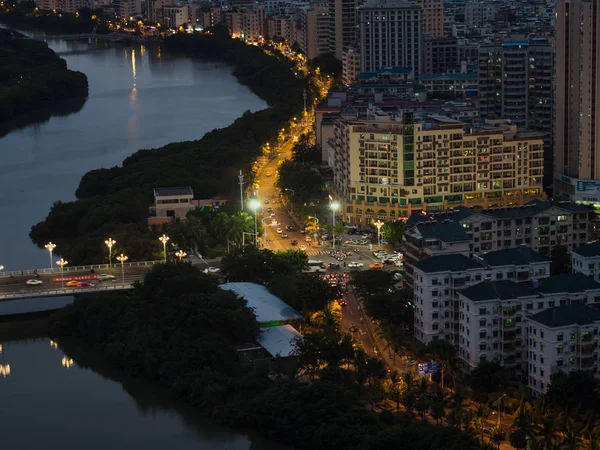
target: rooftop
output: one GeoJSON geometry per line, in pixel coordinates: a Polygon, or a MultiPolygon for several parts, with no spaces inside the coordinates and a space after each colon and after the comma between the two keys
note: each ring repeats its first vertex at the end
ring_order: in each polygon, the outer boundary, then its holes
{"type": "Polygon", "coordinates": [[[573,249],[573,253],[577,254],[584,257],[589,257],[600,256],[600,240],[595,242],[589,243],[578,248],[573,249]]]}
{"type": "Polygon", "coordinates": [[[550,262],[549,259],[534,251],[529,247],[524,245],[516,248],[503,249],[486,253],[478,256],[484,263],[492,267],[512,265],[519,266],[527,265],[531,263],[542,262],[550,262]]]}
{"type": "Polygon", "coordinates": [[[266,287],[258,284],[246,282],[233,282],[220,285],[220,289],[232,291],[247,301],[248,307],[253,309],[256,317],[257,322],[262,323],[300,319],[302,316],[295,310],[269,291],[266,287]]]}
{"type": "Polygon", "coordinates": [[[153,191],[155,197],[160,196],[182,196],[189,195],[193,196],[193,192],[192,188],[188,186],[189,187],[174,187],[154,188],[153,191]]]}
{"type": "Polygon", "coordinates": [[[455,272],[478,268],[483,268],[480,264],[473,260],[462,254],[446,254],[444,255],[438,255],[427,258],[417,262],[415,265],[416,268],[426,273],[433,273],[449,271],[455,272]]]}
{"type": "Polygon", "coordinates": [[[560,306],[542,311],[529,317],[530,320],[541,324],[550,328],[554,328],[563,327],[571,325],[585,325],[600,321],[600,311],[594,308],[584,305],[575,304],[560,306]]]}
{"type": "Polygon", "coordinates": [[[297,338],[301,338],[302,336],[297,330],[290,325],[261,328],[259,337],[258,338],[258,342],[272,357],[287,357],[291,355],[294,349],[294,340],[297,338]]]}
{"type": "Polygon", "coordinates": [[[485,281],[466,288],[461,291],[461,294],[472,301],[503,300],[508,300],[528,296],[536,296],[536,292],[532,289],[511,280],[499,280],[497,281],[485,281]]]}
{"type": "Polygon", "coordinates": [[[600,284],[581,273],[567,273],[565,274],[560,274],[539,280],[538,291],[544,294],[563,293],[582,293],[589,290],[600,289],[600,284]]]}
{"type": "Polygon", "coordinates": [[[451,242],[468,241],[469,239],[463,227],[457,222],[447,220],[440,222],[431,222],[419,223],[415,228],[416,232],[421,235],[425,239],[438,239],[443,242],[451,242]]]}

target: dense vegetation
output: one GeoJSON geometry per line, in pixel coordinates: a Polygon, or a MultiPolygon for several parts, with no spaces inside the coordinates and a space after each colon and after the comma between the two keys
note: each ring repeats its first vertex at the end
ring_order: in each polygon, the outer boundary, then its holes
{"type": "Polygon", "coordinates": [[[152,187],[190,185],[197,198],[207,198],[219,194],[229,194],[237,188],[237,173],[241,169],[247,173],[252,161],[260,154],[261,146],[267,142],[276,142],[278,131],[290,118],[302,109],[302,90],[308,86],[308,80],[295,77],[292,63],[280,57],[268,55],[261,48],[246,45],[215,30],[211,35],[191,35],[178,34],[166,39],[165,46],[168,51],[185,53],[190,56],[224,61],[234,66],[234,75],[254,92],[269,103],[271,108],[253,113],[247,112],[230,126],[207,133],[201,140],[175,143],[156,149],[139,151],[125,160],[122,166],[88,172],[83,178],[76,193],[77,201],[67,203],[55,202],[46,220],[32,227],[30,237],[39,247],[51,240],[59,245],[61,254],[76,264],[102,261],[106,255],[102,243],[108,234],[127,246],[127,253],[133,260],[146,258],[159,250],[156,239],[148,230],[145,224],[152,198],[152,187]]]}
{"type": "Polygon", "coordinates": [[[35,3],[27,1],[23,2],[19,2],[15,0],[2,1],[2,7],[0,10],[0,22],[16,27],[30,28],[47,32],[63,34],[72,34],[91,33],[95,26],[97,26],[96,32],[100,34],[108,33],[108,28],[104,25],[98,24],[97,18],[101,16],[102,10],[92,10],[88,8],[80,8],[78,14],[60,12],[56,11],[42,11],[37,8],[35,3]]]}
{"type": "MultiPolygon", "coordinates": [[[[156,265],[139,286],[129,295],[105,295],[79,300],[52,318],[52,333],[59,338],[75,337],[93,346],[113,366],[121,369],[130,375],[155,381],[174,397],[193,406],[214,420],[233,426],[250,427],[273,439],[297,448],[359,450],[393,448],[466,450],[482,448],[475,439],[461,431],[461,426],[437,427],[416,418],[413,411],[420,411],[415,404],[407,414],[375,413],[368,405],[392,395],[397,381],[390,380],[381,361],[368,357],[360,347],[354,345],[351,335],[339,333],[339,316],[328,307],[312,315],[306,326],[319,330],[306,335],[298,344],[297,356],[285,359],[276,358],[271,365],[247,364],[238,361],[236,346],[253,341],[258,333],[256,321],[244,301],[227,292],[220,291],[214,279],[187,264],[156,265]]],[[[277,290],[287,283],[303,292],[287,294],[298,299],[297,305],[305,315],[324,304],[306,302],[311,293],[328,295],[325,283],[315,278],[311,281],[295,269],[296,255],[267,253],[249,248],[249,253],[237,255],[248,263],[263,258],[270,270],[270,287],[277,290]]],[[[428,385],[407,377],[402,381],[410,384],[415,394],[428,385]]],[[[237,278],[236,266],[229,265],[228,275],[237,278]]]]}
{"type": "Polygon", "coordinates": [[[87,78],[83,73],[68,70],[65,61],[57,56],[45,43],[28,39],[16,32],[0,28],[0,123],[15,119],[24,114],[51,106],[67,99],[88,97],[88,85],[87,78]]]}

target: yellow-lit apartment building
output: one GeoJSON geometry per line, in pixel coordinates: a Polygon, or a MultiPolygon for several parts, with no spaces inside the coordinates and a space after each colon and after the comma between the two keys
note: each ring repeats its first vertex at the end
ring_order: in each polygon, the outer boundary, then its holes
{"type": "Polygon", "coordinates": [[[420,120],[414,120],[411,114],[404,114],[402,118],[389,115],[379,110],[370,110],[367,120],[339,118],[334,129],[334,192],[343,205],[343,220],[357,224],[366,224],[378,219],[391,220],[408,217],[413,210],[441,210],[463,205],[473,208],[484,207],[498,207],[523,204],[534,199],[544,199],[542,188],[543,164],[543,141],[540,133],[518,131],[517,126],[503,120],[492,120],[473,130],[457,120],[433,114],[420,120]]]}

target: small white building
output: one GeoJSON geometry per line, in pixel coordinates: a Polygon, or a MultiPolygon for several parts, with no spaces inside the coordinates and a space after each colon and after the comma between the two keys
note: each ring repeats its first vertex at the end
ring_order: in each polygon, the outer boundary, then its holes
{"type": "Polygon", "coordinates": [[[597,281],[600,281],[600,241],[596,241],[571,250],[572,260],[572,270],[575,272],[579,272],[597,281]]]}
{"type": "Polygon", "coordinates": [[[480,262],[490,270],[489,277],[490,280],[512,280],[518,282],[524,282],[534,280],[538,280],[549,276],[551,261],[550,259],[534,251],[529,247],[524,244],[516,248],[510,248],[489,252],[478,256],[474,256],[474,259],[480,262]]]}
{"type": "Polygon", "coordinates": [[[600,325],[600,310],[583,305],[564,305],[542,311],[529,317],[528,324],[528,353],[529,357],[528,370],[528,385],[533,393],[544,393],[549,386],[551,375],[559,371],[567,373],[576,370],[588,370],[595,374],[598,374],[598,332],[600,325]]]}

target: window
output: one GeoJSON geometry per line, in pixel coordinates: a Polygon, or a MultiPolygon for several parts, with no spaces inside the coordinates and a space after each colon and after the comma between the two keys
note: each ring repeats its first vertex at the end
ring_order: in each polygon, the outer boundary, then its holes
{"type": "Polygon", "coordinates": [[[480,349],[481,351],[485,351],[487,348],[487,344],[485,343],[480,343],[480,349]]]}
{"type": "Polygon", "coordinates": [[[544,351],[544,345],[540,343],[540,351],[544,351]]]}
{"type": "Polygon", "coordinates": [[[479,336],[481,339],[485,339],[487,334],[485,330],[481,330],[479,336]]]}
{"type": "Polygon", "coordinates": [[[544,307],[544,302],[542,301],[540,302],[538,302],[537,307],[537,309],[543,309],[544,307]]]}
{"type": "Polygon", "coordinates": [[[438,296],[438,292],[437,290],[433,290],[432,293],[432,297],[436,297],[438,296]]]}
{"type": "Polygon", "coordinates": [[[563,333],[559,333],[557,336],[557,341],[563,341],[564,339],[564,335],[563,333]]]}
{"type": "Polygon", "coordinates": [[[564,350],[562,346],[558,346],[560,347],[557,347],[557,354],[563,354],[564,350]]]}
{"type": "Polygon", "coordinates": [[[526,308],[528,310],[532,310],[533,308],[533,303],[527,303],[526,308]]]}
{"type": "Polygon", "coordinates": [[[568,220],[568,216],[566,215],[560,215],[557,217],[557,221],[561,222],[562,221],[566,221],[568,220]]]}
{"type": "Polygon", "coordinates": [[[484,318],[485,319],[480,319],[479,325],[482,326],[486,326],[486,319],[484,318]]]}
{"type": "Polygon", "coordinates": [[[479,315],[486,315],[487,313],[487,309],[484,307],[480,307],[479,310],[479,315]]]}
{"type": "Polygon", "coordinates": [[[544,331],[542,330],[540,330],[540,337],[543,338],[544,338],[544,331]]]}
{"type": "Polygon", "coordinates": [[[564,362],[562,358],[560,359],[558,359],[556,363],[557,367],[562,367],[564,364],[564,362]]]}

